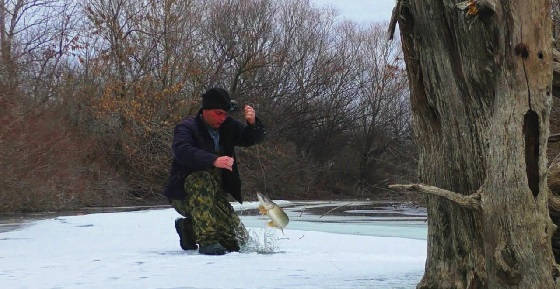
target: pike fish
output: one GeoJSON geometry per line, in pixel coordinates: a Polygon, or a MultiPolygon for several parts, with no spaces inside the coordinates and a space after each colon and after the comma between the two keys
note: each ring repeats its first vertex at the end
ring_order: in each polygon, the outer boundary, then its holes
{"type": "Polygon", "coordinates": [[[257,192],[257,197],[259,201],[259,212],[264,215],[266,215],[272,220],[267,223],[268,227],[274,227],[279,228],[283,233],[283,228],[287,226],[289,219],[285,212],[276,204],[268,198],[261,193],[257,192]]]}

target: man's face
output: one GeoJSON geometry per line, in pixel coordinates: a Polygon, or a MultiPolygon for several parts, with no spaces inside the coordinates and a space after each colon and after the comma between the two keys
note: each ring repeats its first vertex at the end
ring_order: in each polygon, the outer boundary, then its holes
{"type": "Polygon", "coordinates": [[[202,114],[203,118],[207,125],[215,129],[218,129],[225,120],[227,117],[227,113],[225,110],[219,109],[203,109],[202,114]]]}

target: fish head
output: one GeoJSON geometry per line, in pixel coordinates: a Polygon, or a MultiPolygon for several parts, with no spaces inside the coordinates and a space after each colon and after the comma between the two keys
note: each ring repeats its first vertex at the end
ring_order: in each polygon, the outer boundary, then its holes
{"type": "Polygon", "coordinates": [[[262,194],[258,192],[256,192],[259,203],[259,206],[261,206],[265,209],[268,210],[274,207],[275,205],[269,198],[262,194]]]}

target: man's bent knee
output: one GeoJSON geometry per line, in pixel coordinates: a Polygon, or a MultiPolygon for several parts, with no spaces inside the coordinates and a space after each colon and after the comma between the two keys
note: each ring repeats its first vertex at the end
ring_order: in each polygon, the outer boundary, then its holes
{"type": "Polygon", "coordinates": [[[185,217],[189,217],[190,216],[188,212],[189,212],[188,208],[187,207],[187,202],[186,204],[185,200],[171,200],[171,204],[174,209],[181,215],[185,217]]]}

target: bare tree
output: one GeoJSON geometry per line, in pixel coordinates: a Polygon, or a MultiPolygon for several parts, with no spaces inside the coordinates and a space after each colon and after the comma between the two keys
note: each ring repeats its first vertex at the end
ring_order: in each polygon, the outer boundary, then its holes
{"type": "Polygon", "coordinates": [[[52,44],[53,36],[57,32],[52,29],[52,23],[61,19],[56,17],[60,7],[66,7],[65,1],[53,0],[16,0],[14,1],[0,1],[0,67],[4,73],[2,79],[7,82],[9,87],[15,88],[18,84],[19,71],[18,67],[23,57],[39,50],[45,51],[45,45],[52,44]]]}
{"type": "Polygon", "coordinates": [[[331,105],[327,95],[330,89],[329,85],[335,83],[338,76],[343,74],[343,70],[337,62],[344,61],[345,51],[336,51],[335,46],[342,41],[336,41],[334,32],[335,26],[332,11],[314,10],[307,1],[288,1],[280,10],[277,19],[277,30],[279,42],[274,48],[272,64],[256,79],[268,93],[268,99],[263,99],[262,105],[266,112],[276,119],[278,124],[270,133],[275,134],[275,130],[282,131],[286,135],[292,135],[298,138],[293,140],[306,151],[314,145],[308,142],[309,138],[302,138],[297,136],[305,135],[324,123],[324,117],[319,108],[323,105],[331,105]]]}
{"type": "Polygon", "coordinates": [[[380,25],[375,25],[361,35],[363,46],[358,69],[360,73],[357,83],[356,94],[355,124],[353,129],[360,159],[358,185],[361,190],[367,188],[371,172],[380,165],[376,162],[380,156],[388,150],[391,145],[395,146],[406,136],[408,125],[407,121],[409,117],[408,102],[406,98],[408,92],[406,76],[404,69],[404,63],[401,50],[399,48],[400,43],[396,40],[388,42],[384,41],[385,34],[380,25]]]}
{"type": "Polygon", "coordinates": [[[114,74],[121,84],[121,95],[126,89],[125,84],[135,76],[132,72],[131,68],[131,54],[133,50],[130,40],[132,34],[140,32],[139,25],[143,16],[143,12],[146,8],[144,4],[123,0],[94,0],[87,1],[83,4],[86,16],[95,28],[93,33],[102,37],[106,41],[100,45],[107,45],[104,51],[109,57],[110,61],[107,66],[115,69],[114,74]]]}
{"type": "Polygon", "coordinates": [[[417,288],[557,288],[558,268],[554,260],[550,244],[551,236],[556,229],[548,214],[549,193],[546,183],[546,146],[548,136],[552,73],[551,29],[549,0],[524,1],[520,0],[498,1],[444,1],[412,0],[398,2],[395,14],[399,24],[411,90],[414,132],[419,148],[419,169],[420,181],[427,185],[416,185],[407,187],[428,194],[428,252],[424,277],[417,288]]]}
{"type": "Polygon", "coordinates": [[[219,84],[227,87],[232,95],[237,98],[241,97],[240,101],[246,101],[248,91],[247,87],[255,84],[254,80],[259,70],[269,65],[270,56],[277,41],[272,31],[275,24],[274,17],[277,7],[274,1],[266,0],[245,0],[241,1],[212,1],[209,7],[207,21],[204,26],[204,32],[207,40],[208,50],[206,64],[208,71],[213,72],[207,82],[209,86],[219,84]]]}

